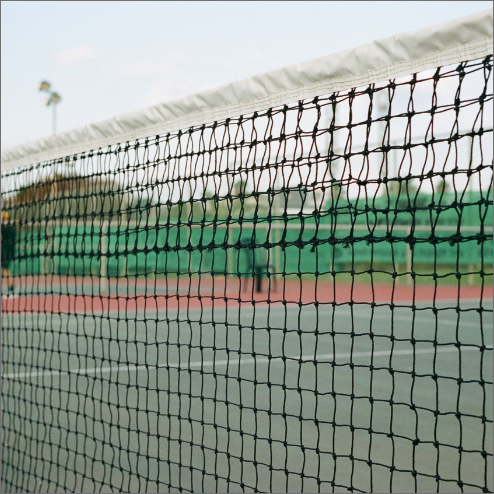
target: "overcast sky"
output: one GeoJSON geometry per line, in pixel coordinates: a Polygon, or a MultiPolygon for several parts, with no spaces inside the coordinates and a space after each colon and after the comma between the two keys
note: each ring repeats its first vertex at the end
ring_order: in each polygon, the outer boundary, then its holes
{"type": "Polygon", "coordinates": [[[52,112],[44,103],[45,94],[38,91],[39,81],[48,80],[63,99],[58,107],[57,130],[63,131],[241,79],[287,65],[312,59],[354,47],[402,32],[421,28],[481,11],[493,6],[490,1],[364,2],[205,2],[116,2],[78,2],[1,1],[1,143],[3,148],[49,135],[52,128],[52,112]]]}

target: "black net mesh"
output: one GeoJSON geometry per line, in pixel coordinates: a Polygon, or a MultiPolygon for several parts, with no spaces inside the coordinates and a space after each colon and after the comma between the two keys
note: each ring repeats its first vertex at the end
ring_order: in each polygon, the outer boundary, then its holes
{"type": "Polygon", "coordinates": [[[231,492],[492,491],[492,57],[341,92],[159,136],[150,137],[2,173],[2,489],[6,492],[231,492]]]}

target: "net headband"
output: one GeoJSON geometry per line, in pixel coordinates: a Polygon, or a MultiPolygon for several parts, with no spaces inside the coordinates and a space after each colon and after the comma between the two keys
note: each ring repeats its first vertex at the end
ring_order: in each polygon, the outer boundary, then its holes
{"type": "Polygon", "coordinates": [[[2,150],[1,154],[2,170],[6,170],[64,157],[142,138],[179,130],[206,123],[237,116],[321,95],[400,77],[441,66],[482,58],[493,53],[493,8],[478,13],[431,27],[400,34],[345,51],[275,70],[172,101],[158,104],[141,110],[120,115],[110,119],[2,150]]]}

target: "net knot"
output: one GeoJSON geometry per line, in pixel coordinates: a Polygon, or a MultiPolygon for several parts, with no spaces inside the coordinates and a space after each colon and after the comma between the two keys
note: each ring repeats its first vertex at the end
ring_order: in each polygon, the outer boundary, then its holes
{"type": "Polygon", "coordinates": [[[412,250],[418,240],[411,234],[410,234],[403,240],[409,245],[412,250]]]}
{"type": "Polygon", "coordinates": [[[437,245],[440,241],[439,237],[438,237],[435,235],[431,234],[427,239],[429,243],[433,245],[437,245]]]}
{"type": "Polygon", "coordinates": [[[449,241],[449,245],[453,247],[455,245],[461,242],[463,237],[462,236],[460,233],[455,233],[457,234],[451,235],[449,241]]]}
{"type": "Polygon", "coordinates": [[[343,248],[347,249],[348,248],[355,243],[355,238],[352,236],[347,236],[342,240],[343,248]]]}
{"type": "Polygon", "coordinates": [[[491,238],[486,235],[487,234],[481,233],[479,233],[475,235],[475,239],[477,240],[477,244],[479,245],[489,239],[491,238]]]}
{"type": "Polygon", "coordinates": [[[388,231],[387,233],[386,231],[385,240],[389,243],[394,243],[396,239],[396,237],[391,234],[392,233],[388,231]]]}

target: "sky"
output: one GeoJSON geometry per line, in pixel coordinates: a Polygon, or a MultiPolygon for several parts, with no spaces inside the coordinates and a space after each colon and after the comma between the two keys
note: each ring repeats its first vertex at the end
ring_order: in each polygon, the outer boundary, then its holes
{"type": "Polygon", "coordinates": [[[49,81],[62,100],[57,107],[57,132],[64,131],[242,79],[271,70],[349,49],[402,32],[423,28],[492,8],[491,1],[417,1],[355,2],[325,1],[229,2],[63,1],[1,1],[1,149],[50,135],[52,131],[52,109],[45,105],[46,94],[37,90],[41,81],[49,81]]]}

